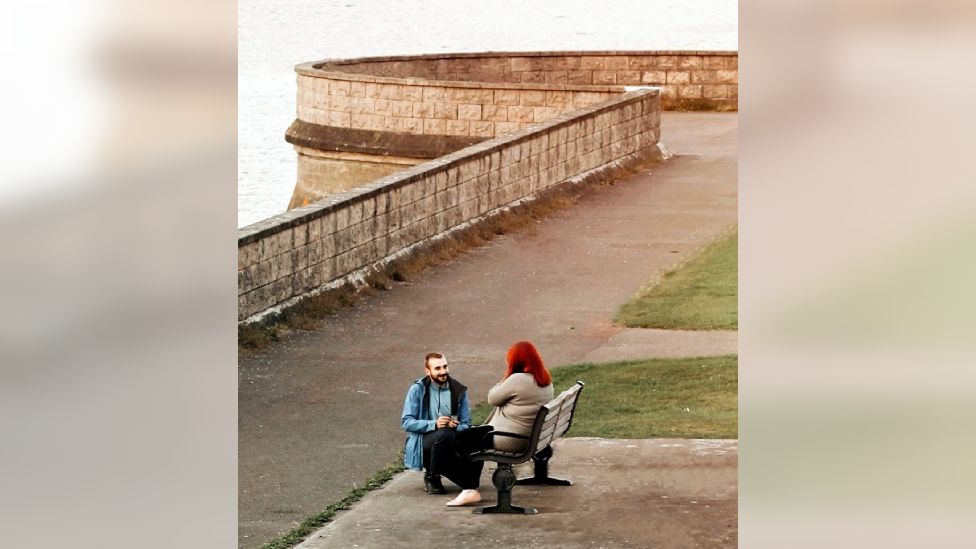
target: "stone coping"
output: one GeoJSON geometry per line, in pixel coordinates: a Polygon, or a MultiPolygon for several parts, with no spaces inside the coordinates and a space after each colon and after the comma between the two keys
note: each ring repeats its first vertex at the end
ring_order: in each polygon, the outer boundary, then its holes
{"type": "Polygon", "coordinates": [[[623,92],[627,86],[617,85],[523,83],[463,81],[461,80],[435,80],[419,77],[400,77],[380,76],[343,70],[344,66],[349,65],[390,62],[424,61],[446,59],[510,58],[529,57],[617,56],[676,56],[685,55],[738,56],[738,52],[733,50],[594,50],[588,51],[505,52],[455,53],[369,57],[346,59],[326,59],[302,63],[295,66],[295,73],[305,76],[361,82],[482,89],[484,88],[545,90],[556,91],[623,92]]]}
{"type": "Polygon", "coordinates": [[[351,152],[381,156],[396,156],[423,159],[436,158],[485,140],[485,137],[412,134],[329,126],[311,123],[297,118],[286,132],[286,141],[291,144],[324,151],[351,152]]]}
{"type": "Polygon", "coordinates": [[[315,67],[315,62],[295,66],[295,70],[298,75],[347,81],[372,83],[427,86],[434,87],[484,89],[484,88],[499,89],[563,91],[608,92],[619,93],[624,91],[626,86],[608,85],[575,85],[532,83],[482,82],[455,80],[436,80],[417,77],[399,77],[377,76],[369,74],[323,70],[315,67]]]}
{"type": "Polygon", "coordinates": [[[558,51],[520,51],[498,52],[468,52],[366,57],[359,58],[327,59],[297,65],[300,67],[306,65],[337,65],[378,62],[448,59],[464,58],[531,57],[603,56],[646,55],[738,55],[738,51],[734,50],[588,50],[584,51],[570,50],[560,50],[558,51]]]}
{"type": "Polygon", "coordinates": [[[548,131],[572,124],[577,118],[609,112],[627,104],[636,103],[648,96],[661,94],[659,88],[649,88],[625,93],[618,97],[562,114],[549,121],[538,123],[518,131],[481,142],[430,161],[424,162],[361,186],[323,199],[317,202],[288,211],[238,229],[238,243],[239,247],[285,230],[307,223],[353,203],[380,195],[387,190],[401,187],[423,178],[431,173],[446,170],[472,160],[487,156],[506,146],[533,139],[539,131],[548,131]]]}

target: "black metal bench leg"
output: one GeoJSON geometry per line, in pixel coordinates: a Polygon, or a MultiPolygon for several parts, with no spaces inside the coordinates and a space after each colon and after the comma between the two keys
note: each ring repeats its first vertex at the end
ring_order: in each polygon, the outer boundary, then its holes
{"type": "Polygon", "coordinates": [[[531,457],[534,464],[534,476],[516,480],[518,485],[544,485],[567,486],[573,485],[570,480],[554,478],[549,476],[548,471],[548,467],[549,461],[553,454],[552,446],[548,446],[531,457]]]}
{"type": "Polygon", "coordinates": [[[512,488],[516,483],[516,478],[511,465],[507,464],[499,463],[497,468],[492,477],[493,483],[497,490],[497,505],[477,508],[472,511],[476,514],[490,514],[494,513],[534,515],[538,512],[536,509],[511,505],[511,492],[512,488]]]}

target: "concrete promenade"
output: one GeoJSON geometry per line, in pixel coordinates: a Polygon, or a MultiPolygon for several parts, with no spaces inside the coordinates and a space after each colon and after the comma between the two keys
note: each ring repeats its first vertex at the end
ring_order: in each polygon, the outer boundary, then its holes
{"type": "MultiPolygon", "coordinates": [[[[444,504],[456,495],[457,487],[447,482],[448,495],[430,496],[422,491],[422,473],[409,471],[400,474],[378,491],[373,492],[300,544],[299,549],[422,547],[460,547],[494,549],[525,547],[546,547],[570,549],[628,547],[637,549],[685,547],[689,548],[736,547],[737,538],[737,441],[669,439],[619,440],[592,438],[567,438],[554,443],[555,455],[551,464],[551,476],[571,479],[575,485],[567,487],[515,486],[512,498],[514,504],[536,508],[540,513],[532,516],[500,515],[473,515],[472,507],[450,508],[444,504]]],[[[482,477],[483,504],[494,504],[496,500],[488,463],[482,477]]],[[[531,466],[521,466],[519,476],[531,476],[531,466]]]]}
{"type": "MultiPolygon", "coordinates": [[[[715,355],[736,352],[734,334],[626,330],[612,325],[613,313],[649,279],[676,264],[736,223],[737,201],[736,113],[663,113],[662,140],[678,156],[650,170],[600,190],[529,228],[500,238],[445,265],[427,270],[418,280],[375,295],[325,321],[319,331],[291,334],[268,351],[242,358],[239,370],[239,423],[240,546],[249,549],[284,534],[303,519],[321,511],[393,461],[404,443],[399,418],[406,386],[423,372],[423,354],[436,349],[447,354],[454,376],[466,383],[476,404],[503,373],[505,350],[518,339],[532,339],[551,368],[576,362],[635,357],[715,355]]],[[[557,512],[569,523],[585,514],[607,515],[618,502],[631,508],[628,523],[642,524],[632,515],[650,500],[615,500],[611,490],[637,475],[673,467],[677,481],[661,483],[645,477],[649,493],[667,496],[669,490],[700,499],[710,489],[716,504],[707,513],[696,507],[680,508],[682,518],[662,507],[664,526],[647,523],[647,528],[665,531],[681,521],[701,521],[702,545],[727,546],[730,527],[734,544],[735,510],[734,441],[712,459],[696,454],[697,442],[628,441],[642,454],[630,461],[616,446],[623,441],[578,441],[564,440],[553,463],[553,474],[574,477],[579,483],[554,503],[543,494],[527,494],[526,504],[557,512]],[[613,467],[589,467],[585,458],[573,459],[574,452],[612,463],[624,459],[613,467]],[[717,518],[708,513],[720,513],[727,526],[711,531],[707,525],[717,518]],[[562,497],[579,499],[564,507],[562,497]]],[[[335,531],[347,531],[351,520],[380,520],[393,500],[444,512],[443,502],[417,493],[417,475],[405,472],[334,522],[335,531]],[[379,514],[355,516],[372,508],[379,514]]],[[[334,538],[350,541],[320,546],[392,546],[376,538],[334,538]]],[[[475,547],[488,538],[482,523],[457,544],[475,547]]],[[[596,546],[578,531],[571,546],[596,546]]],[[[427,523],[422,514],[404,516],[406,524],[427,523]]],[[[452,510],[465,525],[472,521],[468,510],[452,510]]],[[[495,498],[489,482],[483,488],[487,500],[495,498]]],[[[647,546],[618,540],[608,546],[647,546]]],[[[664,538],[640,538],[658,547],[664,538]]],[[[674,546],[695,546],[688,537],[674,546]]],[[[558,521],[550,524],[555,531],[565,531],[558,521]]]]}

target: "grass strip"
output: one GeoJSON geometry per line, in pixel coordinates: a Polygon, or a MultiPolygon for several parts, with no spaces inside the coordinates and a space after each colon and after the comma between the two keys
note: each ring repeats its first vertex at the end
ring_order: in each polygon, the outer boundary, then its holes
{"type": "MultiPolygon", "coordinates": [[[[557,394],[579,380],[585,381],[586,385],[577,407],[572,426],[566,436],[614,438],[737,438],[737,355],[714,357],[670,359],[653,359],[594,364],[586,363],[552,369],[554,387],[557,394]]],[[[482,424],[493,407],[483,402],[472,411],[473,424],[482,424]]]]}
{"type": "Polygon", "coordinates": [[[307,519],[284,536],[263,545],[260,549],[288,549],[300,543],[314,532],[333,519],[339,511],[349,509],[352,504],[358,501],[369,492],[380,488],[395,475],[404,470],[401,456],[396,463],[382,470],[370,477],[362,487],[353,490],[341,500],[329,506],[322,512],[307,519]]]}
{"type": "Polygon", "coordinates": [[[737,330],[737,259],[738,255],[737,234],[737,229],[729,235],[707,246],[696,256],[678,268],[665,274],[656,284],[640,292],[620,309],[615,319],[617,323],[630,327],[688,330],[737,330]]]}

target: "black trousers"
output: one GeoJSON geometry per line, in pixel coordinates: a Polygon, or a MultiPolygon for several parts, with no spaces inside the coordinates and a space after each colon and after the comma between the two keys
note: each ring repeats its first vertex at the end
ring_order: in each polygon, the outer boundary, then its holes
{"type": "Polygon", "coordinates": [[[484,463],[483,461],[472,461],[468,459],[468,455],[483,448],[482,440],[486,432],[493,430],[490,425],[471,427],[461,433],[452,428],[443,428],[424,434],[423,439],[423,465],[428,474],[435,475],[443,475],[463,489],[477,489],[480,484],[480,478],[484,463]]]}

